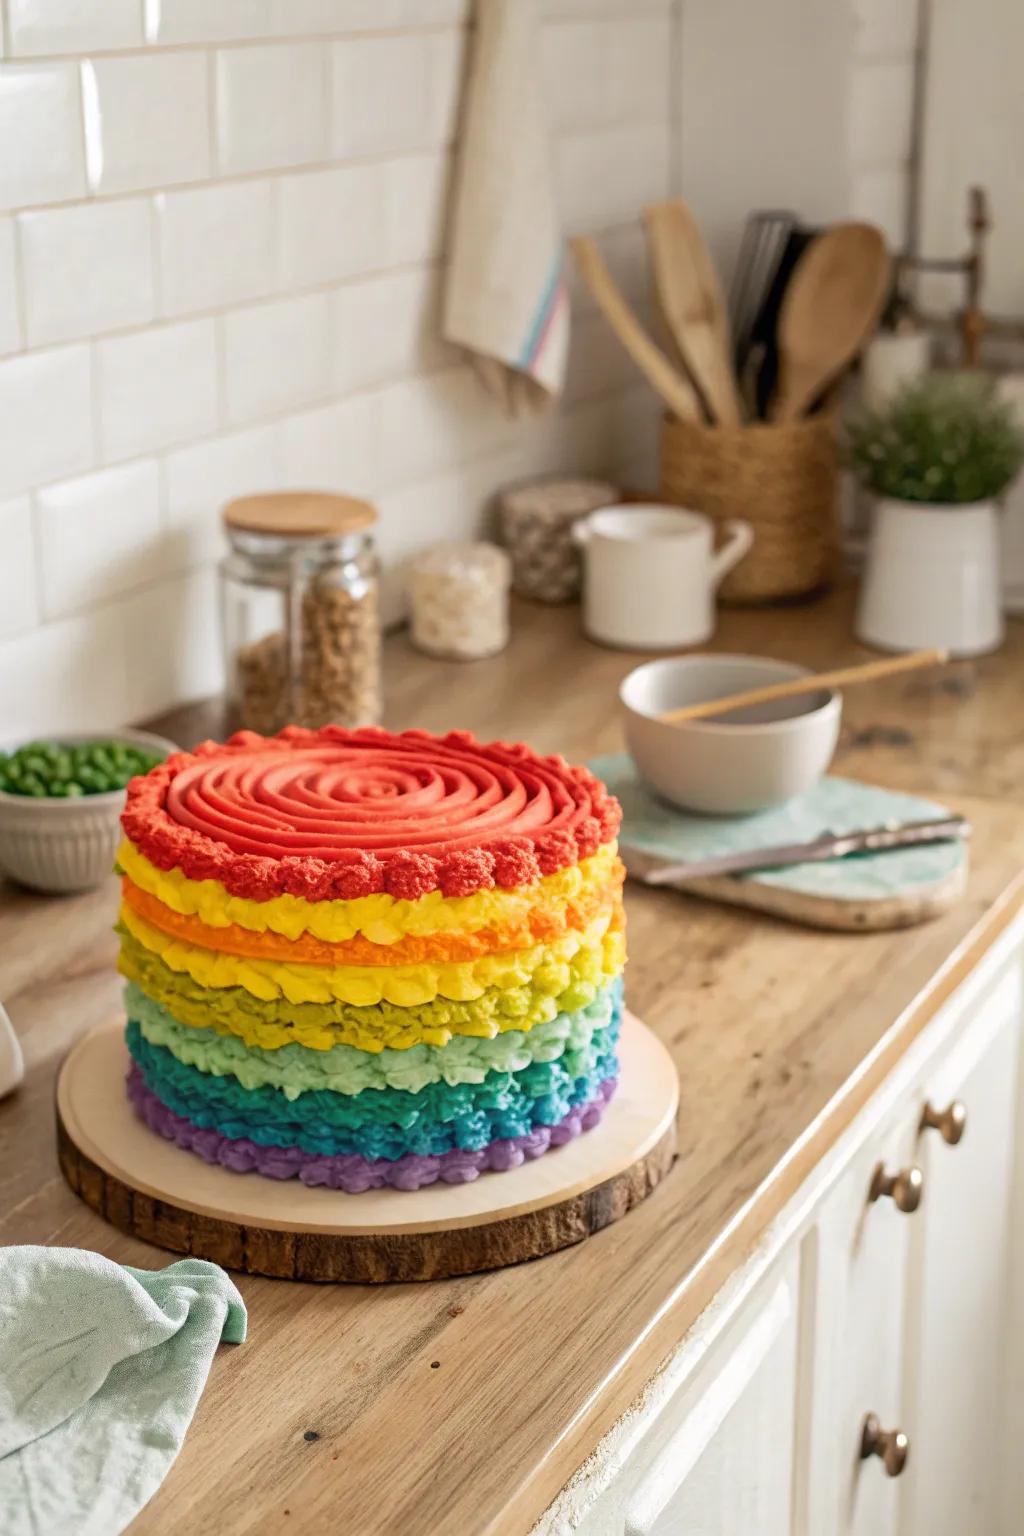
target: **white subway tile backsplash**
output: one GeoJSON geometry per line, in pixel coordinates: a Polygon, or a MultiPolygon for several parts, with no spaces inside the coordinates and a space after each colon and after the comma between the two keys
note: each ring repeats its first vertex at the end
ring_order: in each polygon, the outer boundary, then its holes
{"type": "Polygon", "coordinates": [[[853,76],[850,105],[850,141],[854,167],[907,162],[910,152],[914,67],[912,60],[860,64],[853,76]]]}
{"type": "Polygon", "coordinates": [[[162,551],[158,466],[155,459],[126,465],[49,487],[38,494],[36,507],[43,606],[46,619],[61,618],[89,605],[141,585],[160,574],[162,551]]]}
{"type": "Polygon", "coordinates": [[[374,396],[368,395],[334,403],[290,418],[283,425],[285,475],[288,485],[371,497],[376,489],[379,473],[378,452],[379,400],[374,396]]]}
{"type": "Polygon", "coordinates": [[[282,279],[287,288],[314,286],[368,271],[385,264],[387,258],[386,195],[380,166],[356,165],[286,176],[279,182],[282,279]]]}
{"type": "Polygon", "coordinates": [[[228,174],[322,161],[327,151],[326,53],[318,43],[294,43],[221,50],[216,56],[216,112],[218,165],[221,172],[228,174]]]}
{"type": "Polygon", "coordinates": [[[0,420],[4,450],[0,454],[0,497],[90,468],[94,461],[94,440],[88,347],[83,345],[49,349],[0,361],[0,420]]]}
{"type": "Polygon", "coordinates": [[[230,500],[238,496],[283,488],[281,427],[274,423],[177,450],[166,457],[164,465],[169,565],[177,571],[218,560],[226,548],[221,521],[221,509],[230,500]]]}
{"type": "Polygon", "coordinates": [[[330,386],[328,295],[320,293],[229,312],[223,321],[227,415],[234,425],[283,412],[327,397],[330,386]]]}
{"type": "Polygon", "coordinates": [[[200,52],[169,52],[98,58],[85,65],[95,78],[95,113],[91,107],[92,91],[86,93],[86,135],[97,146],[90,172],[93,189],[105,193],[159,187],[206,178],[210,173],[210,122],[206,55],[200,52]]]}
{"type": "Polygon", "coordinates": [[[446,467],[467,458],[482,457],[507,445],[517,435],[518,425],[508,418],[492,395],[487,393],[470,369],[462,365],[422,379],[403,381],[380,391],[381,411],[380,455],[382,482],[387,488],[399,487],[421,475],[439,473],[446,467]]]}
{"type": "Polygon", "coordinates": [[[453,159],[448,151],[440,151],[429,155],[400,158],[378,169],[384,185],[386,265],[416,264],[436,259],[443,251],[453,159]]]}
{"type": "Polygon", "coordinates": [[[159,712],[183,700],[195,699],[221,692],[224,681],[218,616],[217,575],[212,567],[163,580],[121,601],[117,607],[126,659],[126,712],[129,719],[138,719],[159,712]]]}
{"type": "Polygon", "coordinates": [[[404,28],[460,25],[469,19],[472,0],[295,0],[300,10],[313,6],[328,10],[331,20],[330,30],[338,32],[379,31],[404,28]]]}
{"type": "Polygon", "coordinates": [[[558,191],[564,227],[571,233],[585,232],[635,220],[638,209],[669,194],[669,124],[641,124],[616,127],[598,132],[574,133],[559,140],[555,152],[558,191]]]}
{"type": "Polygon", "coordinates": [[[176,316],[253,299],[273,291],[276,278],[274,188],[270,181],[243,181],[156,195],[163,315],[176,316]]]}
{"type": "Polygon", "coordinates": [[[919,0],[854,0],[857,51],[861,58],[910,56],[918,46],[919,0]]]}
{"type": "Polygon", "coordinates": [[[891,250],[899,250],[904,246],[907,232],[906,226],[907,206],[909,190],[906,164],[898,164],[891,167],[882,167],[860,170],[854,173],[851,186],[851,216],[874,224],[883,231],[891,250]]]}
{"type": "Polygon", "coordinates": [[[450,142],[455,132],[464,37],[462,31],[454,30],[351,39],[335,44],[332,53],[332,151],[338,157],[393,153],[430,148],[450,142]]]}
{"type": "Polygon", "coordinates": [[[3,553],[0,563],[0,640],[36,625],[39,617],[36,590],[35,558],[30,499],[27,494],[0,503],[0,547],[3,553]]]}
{"type": "Polygon", "coordinates": [[[670,16],[665,12],[646,15],[621,14],[610,26],[611,88],[615,113],[620,119],[667,123],[671,112],[671,70],[667,65],[671,57],[672,29],[670,16]]]}
{"type": "Polygon", "coordinates": [[[207,319],[171,325],[101,341],[96,346],[97,379],[101,441],[105,461],[131,457],[211,433],[217,427],[218,407],[215,321],[207,319]]]}
{"type": "Polygon", "coordinates": [[[14,224],[11,218],[0,217],[0,356],[16,351],[21,345],[21,325],[18,303],[17,269],[15,247],[14,224]]]}
{"type": "Polygon", "coordinates": [[[58,54],[125,48],[142,45],[141,7],[139,0],[7,0],[11,56],[58,54]]]}
{"type": "Polygon", "coordinates": [[[154,317],[155,305],[150,211],[146,200],[139,198],[28,212],[17,215],[28,345],[38,346],[144,323],[154,317]]]}
{"type": "Polygon", "coordinates": [[[468,18],[469,0],[160,0],[156,29],[148,41],[166,44],[217,42],[386,31],[401,28],[421,28],[460,24],[468,18]]]}
{"type": "Polygon", "coordinates": [[[125,648],[120,614],[109,606],[96,608],[86,614],[39,627],[0,644],[0,697],[3,701],[3,730],[10,741],[60,731],[102,731],[122,725],[128,717],[125,648]]]}
{"type": "Polygon", "coordinates": [[[546,102],[552,127],[578,129],[606,122],[613,86],[611,49],[612,29],[608,22],[598,19],[554,23],[544,26],[541,36],[541,58],[546,102]]]}
{"type": "Polygon", "coordinates": [[[155,26],[146,41],[161,44],[183,44],[269,38],[279,34],[280,0],[160,0],[153,8],[155,26]]]}
{"type": "Polygon", "coordinates": [[[396,379],[433,370],[455,361],[454,351],[440,339],[441,274],[437,268],[429,267],[371,278],[339,287],[331,295],[331,350],[334,389],[341,394],[396,379]]]}
{"type": "Polygon", "coordinates": [[[15,63],[0,65],[0,208],[12,208],[73,198],[85,192],[84,156],[80,106],[78,68],[71,62],[35,65],[15,63]]]}
{"type": "MultiPolygon", "coordinates": [[[[474,537],[495,485],[535,471],[606,471],[618,461],[639,473],[653,458],[657,410],[586,299],[579,303],[565,407],[538,420],[512,422],[438,333],[444,241],[471,0],[6,0],[9,59],[0,66],[0,210],[0,353],[0,693],[6,729],[103,728],[222,686],[215,564],[224,547],[219,513],[226,500],[255,491],[312,485],[382,501],[381,545],[390,560],[443,537],[474,537]]],[[[545,0],[544,69],[566,228],[595,228],[626,293],[643,307],[648,276],[638,209],[669,189],[669,0],[545,0]]],[[[860,176],[856,196],[878,202],[885,165],[860,176]]],[[[392,567],[387,584],[388,617],[400,614],[401,583],[392,567]]]]}

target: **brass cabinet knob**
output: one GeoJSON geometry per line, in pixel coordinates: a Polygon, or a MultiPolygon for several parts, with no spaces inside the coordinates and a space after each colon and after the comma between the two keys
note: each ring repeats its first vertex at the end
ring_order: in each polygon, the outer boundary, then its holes
{"type": "Polygon", "coordinates": [[[860,1454],[862,1460],[875,1456],[881,1460],[886,1474],[891,1477],[898,1477],[905,1469],[910,1449],[909,1439],[902,1430],[883,1430],[875,1413],[868,1413],[863,1421],[860,1454]]]}
{"type": "Polygon", "coordinates": [[[886,1171],[884,1164],[879,1163],[875,1169],[868,1196],[872,1202],[884,1197],[890,1197],[899,1211],[908,1214],[915,1212],[922,1201],[924,1181],[920,1168],[913,1166],[891,1173],[886,1171]]]}
{"type": "Polygon", "coordinates": [[[929,1103],[925,1103],[920,1122],[921,1129],[936,1129],[946,1144],[955,1147],[962,1139],[966,1126],[967,1118],[965,1106],[960,1100],[954,1100],[943,1110],[938,1110],[929,1103]]]}

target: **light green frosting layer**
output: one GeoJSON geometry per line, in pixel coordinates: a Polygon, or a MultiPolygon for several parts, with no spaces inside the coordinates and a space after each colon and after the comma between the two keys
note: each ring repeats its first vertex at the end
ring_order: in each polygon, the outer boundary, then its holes
{"type": "Polygon", "coordinates": [[[536,1025],[530,1031],[507,1031],[492,1039],[456,1035],[443,1047],[420,1045],[401,1050],[387,1049],[372,1054],[343,1044],[319,1051],[293,1042],[271,1051],[247,1045],[238,1036],[222,1035],[212,1029],[180,1024],[162,1005],[147,997],[133,982],[127,982],[124,993],[127,1016],[138,1023],[143,1037],[152,1044],[165,1047],[181,1062],[216,1076],[234,1076],[247,1090],[274,1086],[292,1101],[305,1092],[325,1089],[352,1096],[368,1088],[396,1088],[415,1093],[431,1082],[481,1083],[488,1071],[517,1072],[535,1062],[555,1062],[565,1050],[586,1048],[596,1030],[608,1027],[621,1004],[622,984],[619,979],[601,990],[589,1006],[536,1025]]]}

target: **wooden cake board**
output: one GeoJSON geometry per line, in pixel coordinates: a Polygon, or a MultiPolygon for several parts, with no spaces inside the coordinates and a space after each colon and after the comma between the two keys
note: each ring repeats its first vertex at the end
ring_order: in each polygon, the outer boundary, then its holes
{"type": "Polygon", "coordinates": [[[60,1166],[69,1185],[89,1206],[121,1230],[159,1246],[254,1274],[307,1281],[377,1282],[431,1280],[500,1267],[539,1257],[579,1242],[615,1221],[647,1197],[670,1169],[674,1155],[678,1084],[675,1066],[661,1041],[627,1012],[620,1043],[621,1083],[598,1126],[564,1145],[505,1173],[486,1173],[464,1185],[438,1183],[412,1193],[388,1188],[356,1195],[214,1167],[149,1130],[135,1115],[124,1090],[129,1059],[120,1022],[98,1027],[77,1042],[60,1069],[56,1102],[60,1166]]]}

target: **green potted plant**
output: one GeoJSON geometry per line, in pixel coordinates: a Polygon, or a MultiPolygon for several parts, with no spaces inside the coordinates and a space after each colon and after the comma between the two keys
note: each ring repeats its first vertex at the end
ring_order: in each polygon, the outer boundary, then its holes
{"type": "Polygon", "coordinates": [[[866,413],[848,427],[847,460],[875,501],[856,626],[859,638],[890,651],[940,647],[963,657],[996,649],[1004,636],[1000,594],[998,500],[1024,464],[1024,436],[1009,405],[997,398],[992,381],[975,374],[932,373],[909,384],[877,409],[866,413]]]}

